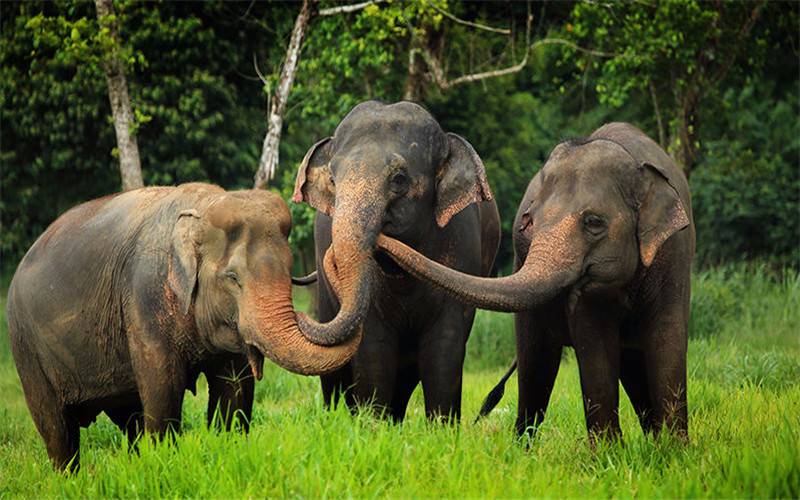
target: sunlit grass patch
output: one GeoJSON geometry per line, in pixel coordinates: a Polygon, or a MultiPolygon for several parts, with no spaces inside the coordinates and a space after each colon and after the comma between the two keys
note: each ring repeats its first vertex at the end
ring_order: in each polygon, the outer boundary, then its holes
{"type": "Polygon", "coordinates": [[[800,403],[798,325],[800,307],[795,278],[779,282],[743,274],[713,272],[696,277],[694,299],[701,301],[706,287],[759,295],[740,297],[741,306],[713,306],[716,331],[693,336],[689,348],[689,444],[664,436],[643,435],[627,397],[621,392],[620,421],[624,437],[621,443],[601,443],[593,452],[587,443],[577,366],[571,350],[564,357],[545,421],[534,439],[522,444],[513,435],[517,396],[515,377],[509,382],[504,399],[487,419],[471,424],[482,400],[513,358],[513,316],[480,311],[470,342],[463,386],[463,421],[455,426],[432,424],[425,419],[420,389],[412,396],[407,421],[397,426],[362,411],[354,416],[342,405],[331,412],[323,408],[318,379],[295,376],[268,362],[257,388],[251,434],[217,432],[205,428],[206,384],[201,376],[196,396],[186,393],[183,432],[174,442],[154,443],[150,438],[141,439],[137,451],[131,451],[123,434],[103,415],[81,435],[82,470],[73,477],[52,472],[43,444],[30,418],[8,350],[4,316],[0,341],[0,496],[53,497],[326,497],[635,497],[800,497],[800,403]],[[739,279],[755,285],[740,286],[739,279]]]}

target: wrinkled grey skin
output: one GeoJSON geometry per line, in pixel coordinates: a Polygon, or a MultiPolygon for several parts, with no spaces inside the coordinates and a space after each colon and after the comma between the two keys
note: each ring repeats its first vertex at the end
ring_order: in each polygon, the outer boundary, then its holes
{"type": "Polygon", "coordinates": [[[532,432],[544,417],[559,365],[563,346],[574,346],[578,362],[587,428],[592,435],[619,436],[618,406],[620,381],[630,397],[644,431],[658,431],[665,425],[681,437],[687,436],[686,359],[691,263],[696,245],[688,184],[681,170],[654,141],[630,124],[613,123],[603,126],[586,139],[565,142],[555,147],[543,169],[532,178],[514,221],[515,275],[496,279],[469,277],[433,263],[396,241],[381,236],[378,244],[411,273],[440,286],[468,304],[516,313],[519,397],[516,433],[532,432]]]}
{"type": "Polygon", "coordinates": [[[333,136],[312,146],[299,169],[294,200],[306,202],[318,210],[315,222],[316,259],[320,283],[317,307],[321,321],[334,325],[342,319],[356,317],[364,321],[364,339],[354,359],[343,368],[321,378],[325,403],[333,404],[344,389],[346,402],[352,408],[361,403],[372,403],[374,408],[397,421],[404,419],[408,399],[418,383],[422,383],[427,417],[460,417],[462,374],[465,346],[474,318],[475,308],[463,305],[431,286],[413,279],[382,255],[377,263],[373,257],[376,238],[382,231],[404,241],[431,258],[468,273],[485,276],[490,272],[499,242],[499,219],[480,158],[463,138],[443,132],[433,117],[419,105],[409,102],[390,104],[371,101],[357,105],[340,123],[333,136]],[[331,286],[332,275],[336,277],[336,294],[331,286]]]}
{"type": "Polygon", "coordinates": [[[343,344],[321,348],[298,329],[291,303],[291,256],[287,241],[291,223],[287,206],[278,196],[264,191],[229,192],[208,184],[188,184],[177,187],[144,188],[87,202],[61,215],[34,244],[20,263],[10,286],[7,307],[12,352],[31,414],[56,468],[78,468],[79,428],[90,423],[103,411],[133,440],[142,429],[162,436],[168,428],[179,429],[184,390],[193,390],[199,373],[205,373],[209,386],[208,420],[221,408],[220,420],[229,429],[234,412],[240,412],[246,430],[253,405],[254,376],[259,378],[264,354],[291,371],[316,375],[339,367],[353,355],[359,342],[359,331],[343,344]]]}

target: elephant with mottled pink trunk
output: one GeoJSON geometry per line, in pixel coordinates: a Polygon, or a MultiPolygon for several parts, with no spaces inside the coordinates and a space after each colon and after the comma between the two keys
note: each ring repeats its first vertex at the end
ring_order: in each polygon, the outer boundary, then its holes
{"type": "MultiPolygon", "coordinates": [[[[689,190],[684,174],[655,142],[630,124],[614,123],[603,126],[586,139],[566,141],[556,146],[546,163],[530,182],[514,222],[515,274],[495,279],[467,275],[429,259],[389,236],[380,236],[377,245],[411,274],[444,290],[458,300],[477,307],[516,312],[517,358],[519,373],[518,433],[530,432],[543,420],[559,364],[562,346],[574,346],[579,366],[587,427],[591,434],[618,435],[618,385],[621,380],[645,431],[659,431],[664,425],[684,438],[687,434],[686,381],[686,354],[690,291],[690,273],[695,244],[689,190]]],[[[499,385],[484,414],[497,400],[503,385],[499,385]]]]}
{"type": "Polygon", "coordinates": [[[466,343],[474,316],[474,308],[457,302],[430,285],[412,279],[383,255],[374,256],[376,241],[382,231],[433,258],[442,259],[458,269],[485,276],[490,272],[499,241],[499,218],[479,155],[463,137],[444,132],[429,112],[411,101],[388,104],[371,101],[358,104],[338,125],[332,136],[312,145],[298,170],[294,200],[306,202],[317,210],[315,229],[319,290],[317,308],[323,325],[299,325],[316,340],[341,341],[340,336],[329,337],[331,330],[340,335],[345,331],[341,326],[364,322],[364,339],[353,361],[322,378],[323,397],[329,405],[344,392],[347,405],[370,404],[385,415],[401,421],[413,389],[421,382],[428,417],[459,418],[461,402],[461,379],[466,343]]]}
{"type": "MultiPolygon", "coordinates": [[[[357,301],[367,293],[362,291],[336,322],[319,324],[292,308],[291,255],[287,240],[291,224],[287,205],[277,196],[265,191],[227,192],[214,185],[189,184],[181,186],[144,188],[91,201],[66,212],[49,227],[23,258],[9,287],[8,314],[11,347],[31,414],[56,468],[78,468],[79,427],[88,425],[102,411],[134,440],[142,429],[161,435],[180,426],[182,397],[186,389],[194,390],[196,378],[204,372],[209,386],[208,423],[217,422],[229,429],[235,415],[247,429],[253,404],[254,379],[261,378],[263,355],[292,372],[315,376],[336,370],[352,358],[361,340],[362,307],[357,301]]],[[[330,271],[343,286],[361,290],[346,266],[341,273],[330,271]]]]}

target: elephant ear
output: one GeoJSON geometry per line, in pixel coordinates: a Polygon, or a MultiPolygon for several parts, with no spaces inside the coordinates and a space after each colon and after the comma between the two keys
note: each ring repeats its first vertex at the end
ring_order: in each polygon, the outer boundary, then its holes
{"type": "Polygon", "coordinates": [[[641,260],[647,268],[651,265],[661,245],[678,231],[688,226],[690,222],[678,192],[663,172],[655,166],[645,162],[642,167],[645,178],[649,180],[649,188],[640,204],[638,224],[637,228],[641,260]]]}
{"type": "Polygon", "coordinates": [[[197,281],[197,266],[198,260],[197,253],[196,232],[199,221],[199,216],[196,210],[184,210],[179,215],[173,230],[170,261],[170,266],[168,274],[168,284],[177,297],[182,311],[185,315],[189,310],[197,281]]]}
{"type": "Polygon", "coordinates": [[[327,215],[332,215],[335,202],[335,186],[332,179],[332,173],[330,169],[331,147],[331,138],[329,137],[318,142],[311,147],[306,154],[298,169],[292,201],[296,203],[304,202],[327,215]]]}
{"type": "Polygon", "coordinates": [[[469,142],[456,134],[448,133],[447,138],[449,149],[449,154],[437,171],[436,187],[435,215],[438,226],[444,227],[453,217],[470,204],[493,199],[486,175],[484,164],[469,142]]]}

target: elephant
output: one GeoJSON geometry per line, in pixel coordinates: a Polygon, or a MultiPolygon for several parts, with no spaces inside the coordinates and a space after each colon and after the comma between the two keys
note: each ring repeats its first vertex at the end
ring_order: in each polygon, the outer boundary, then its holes
{"type": "Polygon", "coordinates": [[[208,420],[210,425],[217,409],[228,430],[234,413],[240,413],[246,431],[253,404],[254,378],[261,378],[263,355],[293,372],[316,375],[337,369],[356,353],[362,330],[344,324],[338,333],[293,310],[291,292],[291,255],[287,240],[291,225],[287,204],[276,195],[265,191],[226,191],[214,185],[192,183],[174,187],[146,187],[86,202],[64,213],[40,236],[20,262],[9,288],[7,311],[12,352],[31,415],[56,469],[78,470],[79,462],[79,427],[88,426],[102,411],[134,441],[142,429],[158,438],[179,429],[184,390],[195,391],[196,378],[204,372],[209,386],[208,420]],[[305,325],[315,325],[313,331],[304,331],[305,325]]]}
{"type": "MultiPolygon", "coordinates": [[[[587,138],[563,141],[554,148],[544,166],[530,181],[514,221],[515,274],[495,279],[469,276],[427,258],[395,239],[382,235],[377,245],[410,273],[442,288],[468,305],[516,313],[515,322],[519,396],[515,430],[518,435],[532,436],[544,417],[565,345],[574,347],[579,370],[586,424],[592,445],[598,438],[615,440],[621,437],[618,415],[619,380],[628,394],[644,433],[659,433],[665,426],[677,437],[688,440],[686,392],[686,370],[691,264],[695,249],[695,234],[688,183],[682,172],[660,146],[633,125],[618,122],[604,125],[587,138]]],[[[500,392],[509,372],[493,392],[500,392]]]]}
{"type": "Polygon", "coordinates": [[[421,381],[427,418],[452,422],[460,418],[462,373],[466,345],[476,309],[461,304],[439,290],[408,275],[384,255],[375,255],[375,240],[381,232],[392,235],[428,255],[462,271],[487,276],[492,268],[500,237],[499,215],[487,181],[484,164],[471,145],[459,135],[444,132],[432,115],[419,104],[406,101],[389,104],[371,100],[356,105],[337,126],[332,137],[321,140],[311,147],[298,168],[293,201],[306,203],[317,210],[314,227],[319,288],[317,303],[318,318],[328,324],[363,322],[363,340],[354,358],[340,369],[320,377],[325,405],[337,405],[341,395],[350,409],[363,405],[397,422],[404,420],[409,397],[421,381]]]}

